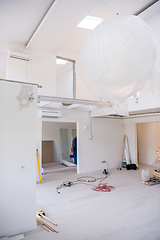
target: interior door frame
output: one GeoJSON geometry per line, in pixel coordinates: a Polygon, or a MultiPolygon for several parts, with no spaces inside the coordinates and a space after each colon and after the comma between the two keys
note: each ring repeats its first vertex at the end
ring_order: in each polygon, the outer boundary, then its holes
{"type": "Polygon", "coordinates": [[[71,153],[72,141],[73,140],[72,137],[72,129],[76,129],[77,132],[77,125],[76,128],[70,127],[58,127],[58,130],[57,128],[59,135],[58,133],[59,141],[59,158],[61,163],[62,157],[62,145],[61,138],[61,134],[60,130],[63,129],[67,129],[68,131],[68,141],[69,153],[71,153]]]}

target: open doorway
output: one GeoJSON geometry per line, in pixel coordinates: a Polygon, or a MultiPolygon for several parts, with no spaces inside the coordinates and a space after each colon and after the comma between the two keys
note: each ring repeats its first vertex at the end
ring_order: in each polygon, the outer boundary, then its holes
{"type": "Polygon", "coordinates": [[[76,81],[75,64],[75,60],[58,56],[56,58],[56,92],[58,97],[73,98],[75,99],[76,97],[76,81]]]}
{"type": "Polygon", "coordinates": [[[146,164],[151,165],[154,163],[157,157],[157,150],[160,144],[160,124],[157,122],[150,122],[146,123],[137,123],[137,149],[138,163],[146,164]]]}
{"type": "Polygon", "coordinates": [[[77,165],[74,164],[74,160],[70,157],[72,153],[71,152],[72,141],[77,131],[77,125],[76,123],[68,122],[53,122],[43,121],[42,124],[42,172],[43,174],[47,173],[56,172],[62,171],[73,170],[77,171],[77,165]]]}
{"type": "Polygon", "coordinates": [[[72,126],[73,127],[64,128],[60,128],[59,131],[60,137],[59,135],[60,143],[61,159],[60,158],[61,163],[62,163],[67,166],[75,166],[74,161],[74,159],[72,153],[72,145],[73,139],[77,136],[77,132],[76,127],[72,126]]]}

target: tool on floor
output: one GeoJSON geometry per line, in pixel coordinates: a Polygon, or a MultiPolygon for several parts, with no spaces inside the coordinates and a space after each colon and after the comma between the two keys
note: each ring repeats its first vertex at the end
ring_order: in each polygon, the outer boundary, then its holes
{"type": "Polygon", "coordinates": [[[160,184],[160,170],[154,170],[153,173],[153,177],[149,178],[149,171],[148,168],[145,172],[145,170],[142,170],[141,175],[142,180],[142,184],[146,185],[151,186],[155,185],[160,184]]]}
{"type": "Polygon", "coordinates": [[[55,223],[47,217],[46,217],[44,212],[40,208],[36,207],[36,220],[38,225],[42,227],[46,230],[48,231],[50,230],[54,232],[54,231],[58,233],[58,232],[59,231],[54,228],[48,223],[49,222],[53,224],[57,226],[57,224],[55,223]],[[47,222],[45,220],[49,221],[47,222]]]}
{"type": "Polygon", "coordinates": [[[147,181],[142,181],[142,184],[146,185],[151,186],[155,185],[160,184],[160,179],[158,178],[153,177],[151,178],[147,181]]]}
{"type": "Polygon", "coordinates": [[[38,170],[39,178],[39,182],[41,185],[41,176],[40,169],[39,158],[38,149],[36,149],[37,159],[38,170]]]}
{"type": "Polygon", "coordinates": [[[122,154],[120,166],[120,168],[116,168],[119,170],[123,169],[122,168],[122,167],[125,168],[126,168],[127,165],[131,165],[131,163],[129,151],[129,146],[128,139],[126,135],[124,135],[123,145],[122,154]],[[124,152],[125,154],[125,160],[124,157],[124,152]]]}
{"type": "MultiPolygon", "coordinates": [[[[104,169],[103,174],[107,175],[108,174],[108,170],[107,172],[106,169],[104,169]]],[[[107,163],[107,169],[109,168],[108,163],[106,161],[102,161],[102,163],[107,163]]]]}
{"type": "Polygon", "coordinates": [[[107,163],[107,171],[105,168],[104,171],[105,177],[101,178],[96,178],[89,176],[84,176],[77,178],[77,181],[71,181],[73,182],[66,181],[59,185],[58,185],[56,189],[58,194],[60,194],[59,188],[60,190],[63,187],[71,187],[72,185],[81,184],[85,184],[93,187],[91,189],[95,191],[105,192],[109,192],[114,189],[115,189],[115,187],[107,185],[107,183],[102,183],[102,181],[103,181],[110,175],[108,171],[109,166],[107,162],[106,161],[102,161],[102,163],[107,163]],[[90,184],[96,181],[99,180],[100,180],[100,182],[97,186],[90,184]]]}

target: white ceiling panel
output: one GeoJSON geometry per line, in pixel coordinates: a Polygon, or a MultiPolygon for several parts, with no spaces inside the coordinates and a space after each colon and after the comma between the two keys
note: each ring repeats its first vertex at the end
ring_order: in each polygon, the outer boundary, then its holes
{"type": "MultiPolygon", "coordinates": [[[[93,15],[100,18],[107,19],[112,16],[115,16],[117,11],[122,15],[135,14],[154,2],[154,0],[54,0],[0,0],[0,44],[9,44],[26,45],[31,37],[29,48],[33,50],[44,51],[55,51],[59,52],[61,51],[78,53],[91,31],[92,30],[81,29],[76,27],[79,22],[87,15],[93,15]]],[[[160,12],[160,2],[158,6],[160,12]]],[[[146,13],[144,18],[147,18],[146,13]]],[[[154,14],[153,10],[152,14],[154,14]]]]}

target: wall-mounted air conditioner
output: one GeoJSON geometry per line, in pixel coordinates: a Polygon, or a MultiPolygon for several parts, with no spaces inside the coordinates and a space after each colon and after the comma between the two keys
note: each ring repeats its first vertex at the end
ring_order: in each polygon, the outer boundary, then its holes
{"type": "Polygon", "coordinates": [[[51,111],[43,110],[42,113],[42,118],[61,118],[62,117],[62,113],[58,111],[51,111]]]}
{"type": "Polygon", "coordinates": [[[32,59],[30,55],[28,54],[26,54],[18,52],[10,51],[10,58],[12,58],[25,61],[31,61],[32,59]]]}

